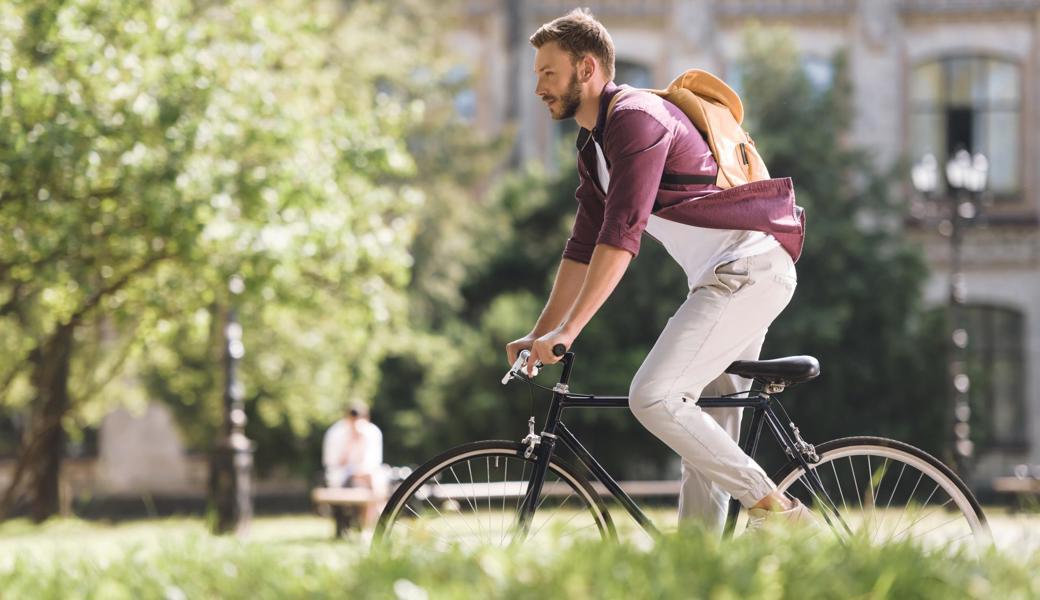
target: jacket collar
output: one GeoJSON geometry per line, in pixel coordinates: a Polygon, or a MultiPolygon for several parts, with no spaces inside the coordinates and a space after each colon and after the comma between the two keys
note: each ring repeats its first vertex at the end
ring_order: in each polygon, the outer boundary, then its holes
{"type": "Polygon", "coordinates": [[[600,102],[596,125],[591,132],[584,128],[579,128],[579,132],[576,140],[576,146],[579,151],[583,150],[588,143],[590,134],[601,147],[603,143],[603,130],[606,123],[607,116],[607,112],[611,99],[626,86],[618,86],[613,81],[609,81],[604,87],[600,95],[600,102]]]}

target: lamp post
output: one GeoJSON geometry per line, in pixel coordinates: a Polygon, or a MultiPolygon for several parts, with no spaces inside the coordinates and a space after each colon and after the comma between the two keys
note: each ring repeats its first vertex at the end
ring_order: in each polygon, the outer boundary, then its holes
{"type": "MultiPolygon", "coordinates": [[[[966,284],[962,261],[962,245],[964,229],[977,216],[980,197],[985,188],[989,163],[983,154],[970,155],[966,150],[960,150],[946,163],[945,172],[947,192],[937,211],[941,218],[938,227],[939,233],[950,240],[950,268],[947,300],[952,331],[949,340],[948,360],[949,384],[952,412],[952,446],[955,464],[959,473],[966,479],[974,449],[970,436],[970,421],[971,411],[968,397],[970,379],[966,372],[966,350],[970,339],[964,325],[963,307],[966,299],[966,284]]],[[[912,181],[915,188],[928,202],[934,202],[933,197],[938,188],[939,179],[938,162],[933,155],[927,154],[911,169],[912,181]]]]}
{"type": "Polygon", "coordinates": [[[243,387],[237,376],[237,366],[245,352],[242,340],[242,327],[238,321],[235,298],[244,291],[244,281],[236,274],[228,281],[232,299],[224,329],[225,343],[224,359],[225,375],[224,398],[224,417],[210,481],[212,494],[216,502],[216,520],[213,528],[219,533],[233,532],[243,534],[247,531],[253,512],[252,506],[251,473],[253,462],[253,450],[251,441],[245,435],[246,418],[243,387]]]}

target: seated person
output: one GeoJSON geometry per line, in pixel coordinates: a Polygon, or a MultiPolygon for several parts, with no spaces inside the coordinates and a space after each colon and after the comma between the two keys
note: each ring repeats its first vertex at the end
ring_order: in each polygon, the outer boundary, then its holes
{"type": "MultiPolygon", "coordinates": [[[[388,495],[389,482],[382,464],[382,433],[376,425],[370,422],[367,406],[355,402],[345,410],[343,418],[334,423],[325,433],[323,441],[323,461],[327,487],[338,487],[366,488],[373,490],[375,499],[366,505],[363,512],[361,525],[367,529],[374,526],[388,495]]],[[[337,511],[337,524],[341,522],[341,512],[337,511]]]]}

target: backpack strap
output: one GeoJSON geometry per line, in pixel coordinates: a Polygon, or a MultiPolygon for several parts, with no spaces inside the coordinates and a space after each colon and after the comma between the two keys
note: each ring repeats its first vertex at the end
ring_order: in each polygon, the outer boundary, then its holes
{"type": "MultiPolygon", "coordinates": [[[[675,173],[662,173],[661,184],[668,185],[715,185],[717,182],[717,175],[686,175],[675,173]]],[[[658,95],[654,90],[635,88],[629,88],[616,92],[608,104],[607,111],[607,123],[614,112],[616,104],[620,98],[630,92],[642,91],[658,95]]]]}
{"type": "Polygon", "coordinates": [[[608,122],[614,110],[615,106],[619,99],[627,93],[633,91],[637,90],[634,88],[627,89],[623,89],[615,93],[608,104],[607,111],[607,122],[608,122]]]}
{"type": "Polygon", "coordinates": [[[673,173],[663,173],[661,180],[661,184],[674,185],[689,185],[693,184],[710,185],[716,184],[717,180],[717,176],[709,175],[685,175],[673,173]]]}

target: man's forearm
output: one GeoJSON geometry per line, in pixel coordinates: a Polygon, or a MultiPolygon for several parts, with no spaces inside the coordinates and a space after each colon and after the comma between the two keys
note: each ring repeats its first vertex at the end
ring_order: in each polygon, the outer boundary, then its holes
{"type": "Polygon", "coordinates": [[[565,258],[561,262],[548,300],[532,331],[533,336],[540,336],[558,327],[571,309],[583,286],[589,265],[565,258]]]}
{"type": "Polygon", "coordinates": [[[577,336],[614,290],[634,256],[626,250],[600,243],[595,249],[581,288],[569,313],[562,324],[562,329],[572,335],[577,336]]]}

